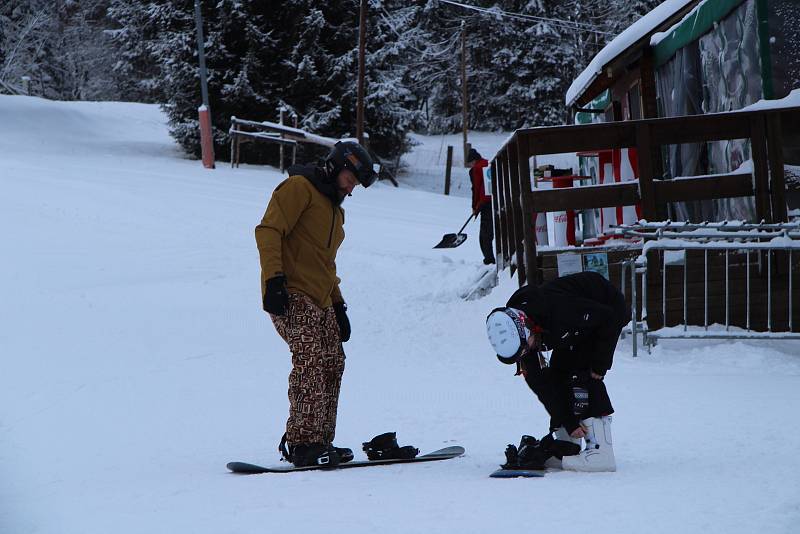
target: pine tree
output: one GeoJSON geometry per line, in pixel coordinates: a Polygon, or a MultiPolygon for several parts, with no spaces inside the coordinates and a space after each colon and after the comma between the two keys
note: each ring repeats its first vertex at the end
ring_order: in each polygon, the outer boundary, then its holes
{"type": "Polygon", "coordinates": [[[23,76],[30,77],[37,93],[41,94],[49,79],[46,69],[47,63],[48,40],[52,34],[54,12],[52,3],[44,0],[10,0],[0,4],[0,55],[3,59],[0,63],[0,82],[12,88],[19,89],[21,85],[20,81],[23,76]]]}
{"type": "MultiPolygon", "coordinates": [[[[355,135],[358,22],[358,6],[355,2],[334,6],[306,0],[287,0],[276,10],[273,4],[251,0],[220,0],[213,5],[205,3],[203,9],[209,94],[216,154],[223,158],[227,153],[227,133],[231,115],[254,120],[276,121],[279,106],[299,117],[301,126],[317,134],[335,137],[355,135]]],[[[112,0],[111,13],[119,27],[114,36],[122,52],[116,71],[141,79],[147,65],[158,75],[158,93],[164,96],[172,134],[187,151],[198,155],[197,109],[200,99],[194,36],[193,2],[188,0],[132,1],[112,0]]],[[[370,9],[365,107],[366,129],[371,136],[372,147],[380,156],[391,157],[404,150],[406,134],[418,115],[411,93],[404,88],[403,48],[396,43],[400,38],[389,30],[379,3],[370,9]]],[[[274,145],[250,144],[244,147],[248,161],[273,161],[277,151],[274,145]]]]}
{"type": "Polygon", "coordinates": [[[154,55],[153,44],[158,37],[156,24],[158,8],[150,2],[139,0],[111,0],[106,14],[113,25],[107,32],[111,41],[110,52],[114,60],[109,74],[115,84],[123,100],[141,102],[163,102],[166,94],[161,84],[161,70],[158,58],[154,55]]]}

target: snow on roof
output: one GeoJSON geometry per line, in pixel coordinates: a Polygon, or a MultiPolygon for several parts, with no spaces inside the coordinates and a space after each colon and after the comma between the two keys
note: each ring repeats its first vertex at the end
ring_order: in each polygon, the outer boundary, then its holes
{"type": "Polygon", "coordinates": [[[738,111],[758,111],[779,109],[788,108],[800,107],[800,88],[792,90],[785,98],[774,100],[767,100],[763,99],[743,108],[738,111]]]}
{"type": "Polygon", "coordinates": [[[652,32],[667,19],[695,0],[666,0],[623,31],[602,49],[592,60],[584,71],[573,81],[566,94],[566,105],[570,106],[577,99],[602,71],[605,66],[633,44],[652,32]]]}
{"type": "Polygon", "coordinates": [[[651,37],[650,44],[653,48],[656,46],[662,41],[670,35],[674,30],[680,26],[703,6],[708,0],[703,0],[699,3],[679,21],[669,28],[661,32],[654,33],[651,37]]]}

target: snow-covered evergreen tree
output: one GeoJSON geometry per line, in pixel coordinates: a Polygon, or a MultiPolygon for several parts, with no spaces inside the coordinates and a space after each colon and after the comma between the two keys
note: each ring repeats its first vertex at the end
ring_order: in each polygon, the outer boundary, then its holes
{"type": "Polygon", "coordinates": [[[92,100],[118,98],[116,87],[108,75],[113,59],[113,54],[109,53],[109,40],[105,32],[108,27],[106,12],[110,0],[58,0],[54,1],[36,0],[8,0],[0,5],[0,57],[0,80],[19,89],[21,85],[21,78],[25,76],[31,79],[31,91],[35,94],[55,99],[65,99],[92,100]]]}
{"type": "Polygon", "coordinates": [[[166,94],[162,85],[160,62],[154,54],[153,46],[158,36],[158,25],[154,22],[159,20],[159,12],[161,8],[158,4],[139,0],[109,0],[108,17],[112,22],[112,27],[106,32],[111,40],[110,49],[114,59],[109,74],[117,86],[122,99],[126,101],[149,102],[163,102],[166,94]]]}
{"type": "Polygon", "coordinates": [[[658,0],[573,0],[565,2],[550,0],[507,0],[473,1],[468,4],[484,9],[482,13],[433,0],[418,1],[418,24],[425,32],[417,46],[421,49],[419,68],[412,70],[413,86],[418,98],[426,102],[426,124],[431,132],[456,131],[462,126],[460,67],[460,36],[462,21],[467,42],[467,82],[469,127],[475,129],[511,129],[526,126],[561,124],[567,120],[563,99],[567,87],[602,46],[631,23],[658,4],[658,0]]]}
{"type": "Polygon", "coordinates": [[[7,0],[0,5],[0,83],[16,90],[20,90],[22,77],[26,76],[30,78],[38,93],[42,93],[41,89],[49,80],[49,76],[46,72],[46,54],[49,50],[48,41],[52,35],[54,12],[52,3],[44,0],[7,0]]]}
{"type": "MultiPolygon", "coordinates": [[[[390,160],[407,148],[406,132],[416,128],[436,132],[455,132],[462,128],[461,35],[465,34],[469,128],[491,130],[563,123],[566,119],[562,96],[573,79],[605,43],[657,4],[658,0],[469,0],[481,12],[435,0],[370,0],[367,25],[365,128],[375,152],[390,160]]],[[[113,98],[134,101],[161,102],[168,113],[172,133],[188,152],[200,155],[197,111],[200,101],[193,0],[8,0],[0,5],[0,82],[19,87],[22,75],[31,77],[34,93],[53,98],[86,99],[113,98]]],[[[251,0],[203,0],[202,4],[210,100],[217,157],[227,157],[229,117],[276,121],[280,107],[299,117],[301,127],[322,135],[337,137],[356,134],[357,73],[359,0],[324,4],[310,0],[286,0],[280,3],[251,0]]],[[[247,161],[276,161],[278,147],[263,142],[242,146],[247,161]]],[[[311,150],[300,158],[309,159],[324,152],[311,150]]]]}
{"type": "MultiPolygon", "coordinates": [[[[281,107],[298,116],[302,127],[321,135],[338,137],[355,134],[358,27],[358,2],[333,6],[306,0],[287,0],[277,10],[273,4],[249,0],[220,0],[214,4],[203,4],[206,61],[216,151],[218,158],[227,155],[227,132],[231,115],[254,120],[276,121],[281,107]]],[[[142,72],[141,66],[156,64],[159,77],[159,92],[164,95],[173,135],[190,153],[199,154],[199,135],[197,131],[197,110],[200,100],[192,0],[130,1],[112,0],[111,13],[120,27],[114,36],[123,52],[117,68],[119,72],[142,72]],[[136,42],[136,35],[141,35],[144,43],[136,42]]],[[[403,87],[402,46],[397,46],[398,35],[392,32],[382,9],[370,12],[366,81],[365,128],[370,135],[372,148],[380,155],[390,158],[404,149],[406,134],[418,114],[406,104],[414,96],[403,87]]],[[[278,152],[274,144],[250,144],[243,147],[250,161],[273,161],[278,152]]]]}

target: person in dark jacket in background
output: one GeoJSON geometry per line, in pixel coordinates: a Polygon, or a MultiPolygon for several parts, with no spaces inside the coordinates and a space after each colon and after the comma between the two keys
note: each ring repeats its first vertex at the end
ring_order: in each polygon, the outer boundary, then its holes
{"type": "Polygon", "coordinates": [[[484,170],[489,164],[487,160],[483,159],[476,149],[471,148],[468,154],[467,164],[470,168],[469,173],[471,181],[472,195],[472,208],[474,217],[481,216],[479,240],[482,253],[484,257],[483,262],[487,265],[496,263],[492,247],[493,235],[493,217],[491,196],[486,193],[484,183],[484,170]]]}
{"type": "Polygon", "coordinates": [[[487,334],[500,362],[517,365],[519,371],[551,416],[550,431],[556,431],[556,439],[578,442],[585,437],[586,448],[577,455],[563,457],[562,468],[580,471],[615,471],[616,467],[611,436],[611,415],[614,411],[603,379],[611,367],[618,338],[629,317],[624,298],[620,291],[601,275],[594,272],[583,272],[558,278],[539,287],[524,286],[515,292],[504,307],[493,310],[487,318],[487,334]],[[541,354],[541,350],[553,350],[548,364],[541,354]]]}

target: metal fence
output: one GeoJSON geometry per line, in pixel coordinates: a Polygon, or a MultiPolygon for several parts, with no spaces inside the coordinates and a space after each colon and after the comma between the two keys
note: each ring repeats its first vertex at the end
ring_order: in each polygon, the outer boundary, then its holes
{"type": "Polygon", "coordinates": [[[798,296],[794,294],[794,273],[800,247],[800,239],[793,239],[785,228],[783,235],[766,242],[707,241],[703,242],[660,240],[645,243],[641,257],[626,263],[623,273],[623,285],[627,276],[631,277],[629,285],[632,291],[632,319],[627,331],[633,335],[633,356],[637,355],[637,334],[641,334],[644,346],[649,350],[660,339],[800,339],[795,318],[798,296]],[[709,254],[724,255],[723,271],[724,289],[724,323],[713,329],[709,319],[710,288],[709,254]],[[698,268],[690,264],[690,252],[701,252],[702,258],[699,269],[702,274],[702,325],[690,320],[689,300],[699,298],[689,292],[689,267],[698,268]],[[731,255],[744,256],[744,295],[739,294],[737,307],[744,309],[744,325],[736,327],[731,322],[732,294],[731,255]],[[682,309],[678,311],[677,319],[668,311],[668,269],[680,268],[682,281],[681,295],[682,309]],[[660,277],[661,309],[654,312],[648,308],[647,293],[651,276],[660,277]],[[756,293],[755,279],[766,294],[766,310],[758,309],[759,329],[754,328],[754,300],[764,296],[756,293]],[[651,312],[659,314],[660,329],[650,330],[651,312]],[[640,275],[641,301],[637,304],[636,291],[636,274],[640,275]],[[659,264],[653,264],[648,257],[655,252],[660,252],[659,264]],[[776,309],[781,311],[780,325],[775,324],[776,309]],[[678,324],[667,327],[670,319],[678,324]],[[778,262],[784,262],[785,270],[778,262]],[[772,296],[777,289],[778,296],[772,296]]]}

